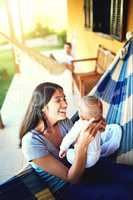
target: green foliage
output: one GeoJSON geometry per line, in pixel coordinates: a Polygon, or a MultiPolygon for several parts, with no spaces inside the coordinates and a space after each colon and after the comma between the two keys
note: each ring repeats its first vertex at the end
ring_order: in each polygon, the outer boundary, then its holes
{"type": "Polygon", "coordinates": [[[13,55],[11,50],[0,50],[0,70],[5,69],[6,69],[9,74],[14,74],[13,59],[13,55]]]}
{"type": "Polygon", "coordinates": [[[31,32],[30,32],[27,34],[25,36],[26,39],[35,38],[41,37],[42,38],[52,34],[55,34],[55,31],[52,29],[48,27],[44,27],[39,21],[38,23],[36,23],[35,29],[31,32]]]}
{"type": "Polygon", "coordinates": [[[12,54],[11,50],[1,50],[0,53],[0,107],[1,107],[7,92],[12,78],[15,72],[14,69],[13,63],[12,54]]]}
{"type": "Polygon", "coordinates": [[[26,39],[39,38],[39,37],[43,38],[47,36],[52,34],[56,34],[58,38],[59,42],[61,46],[66,42],[66,30],[63,30],[59,32],[57,32],[54,30],[48,27],[44,27],[39,21],[38,23],[36,23],[35,29],[27,34],[25,36],[26,39]]]}
{"type": "MultiPolygon", "coordinates": [[[[7,92],[12,79],[12,75],[7,75],[10,77],[6,80],[2,78],[0,78],[0,109],[3,103],[7,92]]],[[[1,70],[0,72],[1,74],[1,70]]]]}
{"type": "Polygon", "coordinates": [[[58,39],[61,45],[63,45],[66,41],[67,36],[66,31],[67,30],[64,30],[62,31],[58,33],[57,32],[58,39]]]}
{"type": "Polygon", "coordinates": [[[51,34],[55,33],[56,32],[48,27],[44,27],[40,24],[42,23],[38,23],[36,24],[35,33],[36,37],[44,37],[51,34]]]}

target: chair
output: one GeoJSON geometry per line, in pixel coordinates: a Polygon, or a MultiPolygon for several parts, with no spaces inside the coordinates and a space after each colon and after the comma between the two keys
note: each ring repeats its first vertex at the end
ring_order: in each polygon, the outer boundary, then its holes
{"type": "Polygon", "coordinates": [[[80,62],[89,62],[91,66],[93,61],[94,63],[95,61],[95,65],[93,70],[88,72],[82,73],[75,73],[75,76],[77,80],[78,84],[78,86],[81,96],[83,96],[89,93],[90,91],[96,84],[106,69],[111,63],[113,60],[115,56],[115,53],[112,52],[101,45],[99,45],[98,48],[97,53],[97,57],[93,58],[89,58],[73,60],[73,64],[80,62]]]}

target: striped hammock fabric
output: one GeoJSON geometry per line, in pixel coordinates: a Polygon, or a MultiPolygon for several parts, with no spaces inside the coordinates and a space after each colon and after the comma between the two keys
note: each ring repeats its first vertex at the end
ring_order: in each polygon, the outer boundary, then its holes
{"type": "Polygon", "coordinates": [[[123,129],[123,135],[120,147],[118,153],[118,161],[123,163],[132,164],[133,164],[133,39],[126,47],[128,50],[126,55],[124,59],[120,59],[118,54],[116,56],[113,62],[109,67],[98,83],[89,94],[93,95],[101,99],[101,100],[103,104],[104,112],[104,116],[109,124],[112,123],[117,123],[121,125],[123,129]]]}

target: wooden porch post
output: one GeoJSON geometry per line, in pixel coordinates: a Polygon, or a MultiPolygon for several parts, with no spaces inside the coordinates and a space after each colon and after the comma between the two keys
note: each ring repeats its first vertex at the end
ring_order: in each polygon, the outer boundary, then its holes
{"type": "MultiPolygon", "coordinates": [[[[10,33],[11,38],[14,40],[15,38],[15,33],[13,23],[12,17],[9,5],[9,0],[6,0],[5,2],[6,6],[7,14],[8,21],[10,33]]],[[[12,48],[12,52],[15,69],[15,72],[18,73],[19,73],[19,67],[16,63],[15,58],[15,54],[13,46],[12,48]]]]}
{"type": "Polygon", "coordinates": [[[4,125],[2,121],[1,114],[0,112],[0,129],[3,129],[4,127],[4,125]]]}
{"type": "MultiPolygon", "coordinates": [[[[22,22],[21,10],[21,6],[19,0],[14,1],[17,3],[14,5],[17,11],[17,16],[19,20],[19,26],[17,23],[17,29],[19,29],[20,34],[18,37],[17,33],[15,25],[16,25],[14,20],[12,16],[13,16],[13,15],[12,11],[13,12],[10,6],[11,1],[7,0],[5,1],[6,5],[7,15],[9,27],[10,33],[11,38],[14,40],[19,40],[20,43],[21,41],[24,45],[25,40],[24,39],[23,29],[22,22]]],[[[19,65],[16,61],[16,57],[15,50],[12,46],[13,58],[15,67],[15,71],[16,73],[20,73],[20,70],[19,65]]]]}

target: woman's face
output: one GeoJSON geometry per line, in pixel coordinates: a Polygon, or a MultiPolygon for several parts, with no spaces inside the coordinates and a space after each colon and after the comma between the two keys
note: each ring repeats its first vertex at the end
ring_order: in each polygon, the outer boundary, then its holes
{"type": "Polygon", "coordinates": [[[45,106],[44,106],[43,110],[47,118],[52,125],[59,121],[60,120],[62,120],[66,118],[66,114],[67,104],[63,90],[56,90],[48,104],[45,106]]]}

